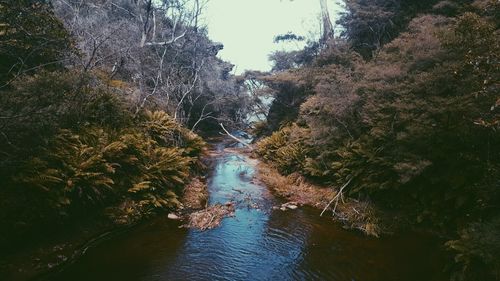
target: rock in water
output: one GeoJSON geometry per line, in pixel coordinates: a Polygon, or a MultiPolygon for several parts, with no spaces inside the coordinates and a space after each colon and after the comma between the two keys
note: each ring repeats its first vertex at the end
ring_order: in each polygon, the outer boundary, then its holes
{"type": "Polygon", "coordinates": [[[289,203],[286,207],[289,209],[293,210],[299,208],[295,205],[291,205],[289,203]]]}
{"type": "Polygon", "coordinates": [[[168,219],[177,220],[181,219],[180,218],[180,217],[173,213],[171,213],[167,215],[168,219]]]}

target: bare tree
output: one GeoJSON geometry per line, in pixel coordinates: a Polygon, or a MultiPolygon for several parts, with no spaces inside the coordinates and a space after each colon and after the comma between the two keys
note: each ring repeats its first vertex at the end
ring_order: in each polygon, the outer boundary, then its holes
{"type": "Polygon", "coordinates": [[[64,22],[73,35],[78,38],[77,43],[83,55],[77,63],[87,71],[99,70],[100,75],[106,74],[109,80],[126,82],[126,97],[134,103],[136,115],[145,107],[161,108],[170,113],[177,121],[195,128],[203,122],[224,115],[229,119],[236,118],[237,113],[223,114],[223,110],[232,110],[221,103],[235,103],[240,90],[235,86],[236,81],[227,77],[228,64],[215,57],[222,46],[207,39],[205,27],[201,25],[199,19],[206,4],[207,0],[139,0],[135,1],[125,0],[54,0],[53,4],[57,14],[64,22]]]}
{"type": "Polygon", "coordinates": [[[334,37],[334,30],[329,13],[328,9],[327,0],[320,0],[321,11],[322,25],[322,36],[320,40],[320,42],[325,43],[327,42],[334,37]]]}

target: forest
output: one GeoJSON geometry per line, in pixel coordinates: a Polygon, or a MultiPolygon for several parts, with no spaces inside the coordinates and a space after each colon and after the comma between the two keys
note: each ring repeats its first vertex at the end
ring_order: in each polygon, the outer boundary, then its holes
{"type": "Polygon", "coordinates": [[[16,240],[35,239],[50,224],[56,229],[72,221],[84,220],[93,216],[106,216],[120,223],[127,223],[161,210],[179,207],[178,195],[194,175],[202,174],[203,168],[200,158],[206,144],[194,131],[209,132],[219,122],[230,124],[241,122],[246,106],[241,81],[230,75],[232,65],[215,57],[222,45],[208,40],[205,30],[196,26],[201,7],[188,8],[185,1],[166,1],[159,3],[149,1],[0,1],[0,62],[0,148],[1,208],[0,223],[10,230],[0,232],[0,243],[3,248],[16,240]]]}
{"type": "MultiPolygon", "coordinates": [[[[130,225],[181,207],[180,199],[186,186],[207,173],[207,141],[220,131],[220,123],[228,128],[246,130],[254,136],[254,155],[284,176],[296,175],[320,189],[334,187],[349,200],[369,202],[382,214],[379,220],[381,234],[409,230],[425,231],[441,238],[449,260],[444,269],[450,280],[500,280],[500,2],[496,0],[345,0],[345,10],[336,23],[341,29],[334,29],[324,12],[322,35],[319,40],[308,40],[305,48],[297,51],[281,51],[269,54],[274,68],[269,72],[247,71],[241,75],[232,74],[234,65],[217,57],[224,44],[211,41],[201,18],[203,1],[173,0],[105,0],[0,0],[0,239],[0,251],[9,254],[17,250],[11,246],[28,240],[33,245],[43,237],[71,225],[105,220],[114,225],[130,225]],[[256,121],[248,117],[251,113],[262,117],[256,121]]],[[[290,33],[276,36],[275,41],[304,41],[304,36],[290,33]]]]}

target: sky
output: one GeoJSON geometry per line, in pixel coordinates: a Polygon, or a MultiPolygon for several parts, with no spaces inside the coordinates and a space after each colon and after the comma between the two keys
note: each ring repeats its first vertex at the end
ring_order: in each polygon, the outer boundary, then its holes
{"type": "MultiPolygon", "coordinates": [[[[317,37],[320,26],[320,0],[209,0],[202,16],[208,28],[208,35],[213,41],[223,43],[224,49],[219,52],[219,57],[236,65],[233,72],[238,75],[246,70],[256,70],[267,71],[271,69],[271,64],[268,60],[268,55],[274,51],[284,49],[289,50],[302,48],[304,43],[274,43],[273,40],[276,35],[283,34],[290,32],[309,38],[317,37]]],[[[334,24],[336,15],[341,9],[336,0],[329,0],[330,15],[334,24]]]]}

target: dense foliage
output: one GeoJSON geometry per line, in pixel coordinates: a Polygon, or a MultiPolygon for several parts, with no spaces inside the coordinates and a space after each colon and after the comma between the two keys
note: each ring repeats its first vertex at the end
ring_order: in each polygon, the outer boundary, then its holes
{"type": "Polygon", "coordinates": [[[245,98],[241,96],[242,82],[230,75],[231,65],[215,57],[222,46],[209,41],[203,28],[196,25],[201,7],[196,7],[193,12],[187,7],[171,1],[52,1],[21,1],[0,1],[0,225],[9,231],[0,231],[0,247],[4,255],[11,242],[30,237],[34,241],[70,223],[77,225],[79,221],[108,218],[113,222],[125,224],[162,210],[181,207],[178,198],[186,184],[204,168],[200,160],[206,143],[192,131],[196,129],[210,129],[222,121],[230,124],[243,119],[245,98]]]}
{"type": "Polygon", "coordinates": [[[500,272],[499,246],[500,158],[500,124],[499,67],[500,49],[498,11],[498,1],[478,1],[468,4],[457,1],[443,1],[438,3],[410,1],[348,1],[349,14],[344,19],[348,38],[332,40],[311,64],[277,73],[261,80],[277,93],[269,114],[268,131],[277,131],[257,143],[257,152],[284,173],[300,172],[312,180],[339,186],[349,182],[348,191],[351,196],[373,199],[380,207],[404,213],[411,223],[443,234],[450,240],[445,245],[454,252],[456,264],[452,277],[456,280],[497,280],[500,272]],[[375,14],[368,11],[389,11],[375,14]],[[369,37],[365,32],[375,32],[369,37]]]}
{"type": "Polygon", "coordinates": [[[48,6],[36,1],[24,0],[16,1],[2,0],[0,3],[0,60],[0,87],[15,77],[24,73],[33,73],[36,69],[45,68],[53,69],[62,65],[67,53],[68,49],[72,43],[69,34],[61,22],[57,19],[48,6]]]}
{"type": "Polygon", "coordinates": [[[204,145],[200,137],[182,127],[163,111],[144,111],[135,117],[116,93],[85,74],[65,71],[61,72],[44,72],[15,83],[0,98],[0,111],[5,114],[0,122],[2,130],[0,171],[3,185],[1,191],[2,209],[1,224],[14,226],[7,235],[18,235],[30,228],[88,214],[94,214],[108,206],[130,199],[144,213],[150,213],[159,208],[178,208],[177,196],[188,179],[199,168],[198,159],[204,145]]]}
{"type": "Polygon", "coordinates": [[[136,112],[147,107],[165,110],[178,122],[191,129],[210,129],[218,125],[218,120],[233,124],[241,121],[246,113],[244,87],[231,73],[233,65],[220,59],[216,55],[223,48],[222,44],[210,41],[205,28],[198,23],[202,10],[202,3],[198,1],[174,0],[146,0],[134,1],[124,0],[104,1],[94,0],[82,1],[72,0],[68,1],[56,0],[52,2],[56,16],[60,18],[67,30],[76,40],[76,44],[83,58],[71,61],[86,71],[99,70],[102,77],[114,81],[114,86],[120,86],[124,82],[133,87],[124,87],[131,104],[136,112]]]}

